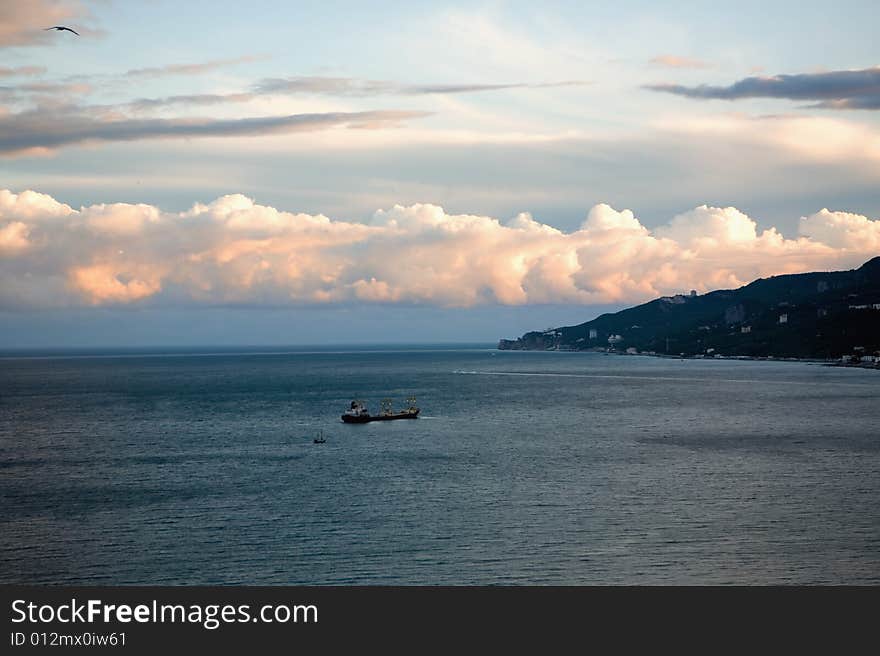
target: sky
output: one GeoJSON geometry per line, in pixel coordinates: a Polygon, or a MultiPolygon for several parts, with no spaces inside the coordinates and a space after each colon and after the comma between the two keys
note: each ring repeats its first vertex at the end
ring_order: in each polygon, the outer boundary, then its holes
{"type": "Polygon", "coordinates": [[[875,37],[880,10],[874,2],[616,2],[384,2],[123,2],[119,0],[0,0],[0,348],[193,345],[264,345],[384,342],[492,342],[531,330],[576,323],[662,295],[740,286],[760,276],[854,267],[880,253],[880,45],[875,37]],[[59,24],[80,33],[44,29],[59,24]]]}

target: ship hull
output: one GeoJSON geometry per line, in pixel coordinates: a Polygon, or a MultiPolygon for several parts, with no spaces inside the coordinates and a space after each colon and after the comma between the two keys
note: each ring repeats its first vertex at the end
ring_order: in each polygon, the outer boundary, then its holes
{"type": "Polygon", "coordinates": [[[417,408],[416,410],[382,415],[351,415],[343,414],[341,417],[343,422],[348,423],[366,423],[376,421],[387,421],[399,419],[418,419],[419,411],[417,408]]]}

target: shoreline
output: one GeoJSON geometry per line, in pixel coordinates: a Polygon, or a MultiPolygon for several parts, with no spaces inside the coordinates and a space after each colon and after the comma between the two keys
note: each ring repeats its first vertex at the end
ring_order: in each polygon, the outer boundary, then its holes
{"type": "Polygon", "coordinates": [[[681,360],[727,360],[750,361],[785,362],[797,362],[815,364],[832,367],[854,368],[880,370],[880,362],[844,362],[839,359],[786,357],[769,355],[761,356],[735,355],[731,356],[717,355],[710,356],[702,355],[679,355],[643,352],[631,353],[602,349],[523,349],[495,349],[503,351],[553,352],[568,353],[596,353],[620,356],[637,356],[681,360]]]}

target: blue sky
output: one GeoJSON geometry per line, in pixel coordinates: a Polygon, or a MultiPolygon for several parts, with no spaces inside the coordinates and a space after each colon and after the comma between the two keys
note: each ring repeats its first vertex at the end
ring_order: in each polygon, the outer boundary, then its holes
{"type": "Polygon", "coordinates": [[[11,194],[0,219],[0,322],[7,346],[124,343],[314,343],[329,341],[489,340],[555,324],[573,322],[682,288],[707,289],[786,271],[853,266],[880,250],[880,136],[877,107],[880,52],[875,36],[878,8],[872,2],[824,3],[456,3],[324,3],[302,6],[277,2],[74,2],[0,3],[0,186],[11,194]],[[209,217],[215,232],[192,231],[183,215],[209,217]],[[209,315],[227,328],[201,335],[192,329],[209,315]],[[249,216],[247,243],[230,211],[249,216]],[[82,33],[42,32],[42,26],[61,23],[82,33]],[[422,259],[395,255],[404,248],[424,253],[422,259]],[[66,320],[73,328],[65,337],[55,327],[66,320]],[[195,271],[191,263],[209,261],[212,269],[195,271]],[[266,208],[282,212],[266,225],[266,208]],[[217,199],[237,194],[251,204],[217,199]],[[188,244],[184,253],[161,244],[188,244]]]}

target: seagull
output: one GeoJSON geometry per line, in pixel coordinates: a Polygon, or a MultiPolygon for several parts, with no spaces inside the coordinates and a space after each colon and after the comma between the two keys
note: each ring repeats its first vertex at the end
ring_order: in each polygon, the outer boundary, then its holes
{"type": "Polygon", "coordinates": [[[78,36],[80,36],[79,33],[72,29],[68,27],[62,26],[52,26],[54,27],[47,28],[46,27],[44,31],[54,30],[61,31],[69,31],[78,36]]]}

